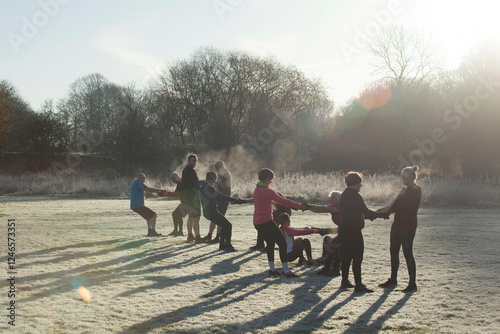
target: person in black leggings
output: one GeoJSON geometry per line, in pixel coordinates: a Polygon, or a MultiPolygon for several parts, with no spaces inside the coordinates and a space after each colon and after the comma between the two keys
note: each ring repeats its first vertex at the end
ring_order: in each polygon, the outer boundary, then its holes
{"type": "Polygon", "coordinates": [[[342,218],[339,227],[339,236],[341,241],[342,263],[342,280],[341,287],[346,288],[354,287],[348,279],[349,271],[352,261],[352,270],[354,275],[356,292],[373,292],[373,290],[369,289],[362,283],[361,272],[361,266],[364,250],[364,242],[361,230],[365,227],[364,219],[388,218],[388,214],[375,212],[368,209],[362,197],[359,193],[362,185],[362,174],[355,172],[350,172],[346,174],[344,179],[347,187],[342,194],[340,198],[340,209],[342,218]]]}
{"type": "Polygon", "coordinates": [[[235,250],[231,243],[232,229],[232,225],[223,214],[218,211],[217,200],[224,200],[234,204],[241,204],[250,202],[252,200],[243,200],[225,195],[219,192],[213,187],[217,179],[217,175],[213,172],[208,172],[206,175],[206,181],[203,182],[200,188],[200,195],[202,203],[204,217],[210,221],[221,227],[219,242],[219,249],[228,252],[234,252],[235,250]]]}
{"type": "Polygon", "coordinates": [[[397,286],[397,274],[399,266],[399,253],[402,245],[404,256],[406,260],[409,276],[409,285],[402,291],[409,292],[417,290],[416,279],[416,266],[413,254],[413,242],[417,226],[417,213],[421,199],[421,188],[415,184],[418,167],[407,167],[402,170],[402,180],[405,187],[401,191],[391,205],[385,208],[376,211],[390,214],[395,213],[394,221],[391,228],[390,237],[391,275],[391,277],[385,282],[378,286],[385,288],[391,288],[397,286]]]}

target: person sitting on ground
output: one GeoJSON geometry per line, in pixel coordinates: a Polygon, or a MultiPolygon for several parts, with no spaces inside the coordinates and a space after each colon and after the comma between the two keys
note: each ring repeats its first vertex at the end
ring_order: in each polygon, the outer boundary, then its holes
{"type": "Polygon", "coordinates": [[[131,185],[130,192],[130,209],[137,213],[147,221],[148,230],[147,237],[155,237],[163,235],[156,232],[155,228],[156,226],[157,214],[153,211],[144,205],[144,191],[155,193],[163,192],[165,190],[149,187],[144,184],[146,178],[145,174],[141,173],[137,178],[131,185]]]}
{"type": "Polygon", "coordinates": [[[235,250],[231,243],[232,225],[227,219],[227,218],[218,211],[218,199],[227,201],[233,204],[241,204],[250,202],[252,200],[243,200],[225,195],[217,191],[214,187],[214,185],[217,179],[217,175],[213,172],[208,172],[206,175],[206,179],[202,184],[200,188],[200,194],[203,210],[204,217],[210,221],[221,227],[219,245],[219,249],[228,252],[234,252],[235,250]]]}
{"type": "Polygon", "coordinates": [[[314,261],[312,258],[312,250],[310,241],[306,238],[295,238],[295,236],[307,235],[316,233],[320,233],[318,229],[310,228],[299,228],[290,226],[290,216],[286,213],[281,213],[278,218],[277,223],[286,239],[287,243],[287,247],[288,261],[289,263],[293,261],[298,258],[298,265],[303,265],[304,263],[308,265],[313,265],[314,261]],[[304,250],[307,257],[307,261],[304,257],[304,250]]]}
{"type": "MultiPolygon", "coordinates": [[[[317,273],[318,275],[335,276],[341,275],[339,270],[341,261],[340,246],[340,239],[337,234],[335,237],[325,236],[323,242],[323,252],[321,257],[315,260],[319,263],[325,263],[324,267],[317,273]]],[[[340,224],[341,217],[339,201],[340,201],[341,192],[335,190],[330,192],[329,196],[330,200],[330,205],[326,206],[318,206],[320,205],[311,206],[310,211],[318,213],[331,213],[331,218],[336,227],[340,224]]]]}

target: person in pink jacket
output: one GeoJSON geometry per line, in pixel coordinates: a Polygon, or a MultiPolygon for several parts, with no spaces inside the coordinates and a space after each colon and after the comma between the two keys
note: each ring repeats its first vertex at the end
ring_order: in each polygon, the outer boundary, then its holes
{"type": "Polygon", "coordinates": [[[300,265],[304,263],[311,266],[314,262],[312,258],[312,253],[311,244],[308,238],[303,238],[305,239],[300,238],[294,239],[295,236],[307,235],[316,233],[320,233],[318,229],[310,228],[299,228],[290,226],[290,217],[287,213],[283,213],[278,217],[277,222],[287,242],[287,246],[288,260],[289,262],[293,261],[298,258],[299,258],[298,264],[300,265]],[[305,251],[308,260],[305,260],[303,252],[305,251]]]}
{"type": "Polygon", "coordinates": [[[301,209],[303,212],[308,207],[304,204],[300,204],[285,198],[279,196],[277,192],[269,188],[274,176],[274,172],[268,168],[264,168],[259,171],[258,175],[259,181],[254,191],[253,200],[254,198],[254,211],[253,222],[254,226],[265,238],[267,245],[266,249],[269,265],[269,274],[272,276],[282,275],[275,269],[274,258],[274,249],[276,244],[278,245],[280,258],[283,268],[283,274],[287,277],[298,277],[290,271],[288,265],[288,261],[287,244],[285,238],[277,225],[272,218],[272,202],[278,203],[296,210],[301,209]]]}

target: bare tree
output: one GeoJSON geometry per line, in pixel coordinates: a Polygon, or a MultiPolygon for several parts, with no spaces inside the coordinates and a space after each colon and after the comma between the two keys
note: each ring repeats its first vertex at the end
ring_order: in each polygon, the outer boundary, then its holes
{"type": "Polygon", "coordinates": [[[388,81],[396,87],[399,93],[402,93],[403,87],[407,89],[418,89],[425,80],[430,81],[432,74],[436,73],[440,66],[442,61],[438,55],[439,53],[437,48],[432,42],[431,37],[423,34],[408,30],[401,26],[389,26],[384,28],[378,36],[369,44],[370,52],[377,58],[374,64],[376,71],[385,75],[384,79],[388,81]]]}

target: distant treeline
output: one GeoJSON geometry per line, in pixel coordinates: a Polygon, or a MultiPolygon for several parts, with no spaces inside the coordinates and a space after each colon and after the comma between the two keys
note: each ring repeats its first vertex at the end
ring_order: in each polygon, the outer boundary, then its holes
{"type": "MultiPolygon", "coordinates": [[[[472,52],[455,71],[444,71],[436,67],[425,70],[430,61],[422,56],[399,60],[397,67],[394,61],[385,61],[386,69],[380,64],[381,80],[368,84],[360,96],[343,105],[335,106],[321,81],[306,77],[297,67],[280,64],[275,58],[261,58],[243,52],[218,50],[210,47],[199,49],[189,58],[170,65],[145,88],[138,89],[134,84],[119,86],[97,73],[78,78],[69,88],[67,95],[59,101],[47,100],[35,111],[8,81],[0,81],[0,153],[15,152],[36,159],[58,158],[40,167],[58,170],[79,165],[83,156],[98,156],[106,161],[105,168],[123,176],[130,176],[140,170],[153,173],[177,166],[188,152],[201,153],[216,151],[226,157],[237,148],[239,163],[266,166],[282,170],[323,171],[339,170],[386,171],[405,165],[420,165],[422,171],[472,176],[500,174],[500,54],[491,43],[486,43],[472,52]]],[[[384,47],[375,43],[371,50],[376,56],[384,47]]],[[[382,53],[380,59],[392,60],[393,54],[382,53]]],[[[4,170],[11,164],[0,155],[4,170]]],[[[407,33],[400,31],[398,38],[408,37],[407,33]]],[[[17,165],[16,171],[29,167],[17,165]]]]}

